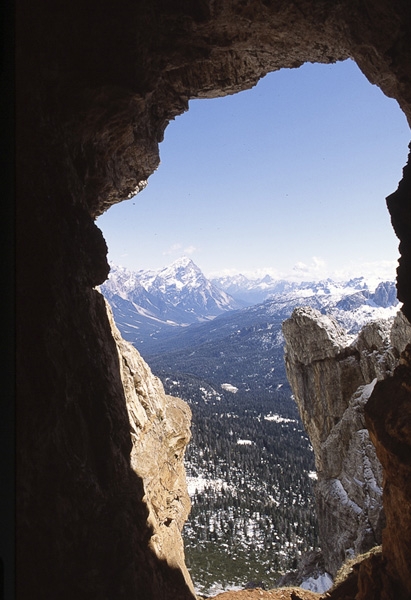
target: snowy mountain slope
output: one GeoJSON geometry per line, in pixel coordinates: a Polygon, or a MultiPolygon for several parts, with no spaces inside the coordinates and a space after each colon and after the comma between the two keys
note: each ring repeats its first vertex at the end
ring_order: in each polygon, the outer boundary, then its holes
{"type": "MultiPolygon", "coordinates": [[[[294,294],[304,298],[317,295],[347,296],[363,291],[373,294],[380,283],[385,283],[381,280],[367,280],[363,277],[354,278],[344,282],[337,282],[330,279],[314,282],[296,282],[284,280],[275,280],[268,275],[258,279],[250,279],[240,274],[240,275],[215,278],[211,280],[215,285],[225,291],[238,301],[250,306],[261,303],[271,298],[284,294],[294,294]]],[[[390,294],[385,301],[393,304],[396,297],[395,286],[391,283],[390,294]]],[[[382,296],[379,301],[384,302],[382,296]]]]}
{"type": "Polygon", "coordinates": [[[228,310],[239,308],[239,304],[225,292],[219,289],[207,279],[197,265],[190,259],[183,257],[155,274],[148,272],[140,274],[140,280],[143,287],[151,294],[156,297],[162,298],[166,297],[168,302],[173,306],[198,316],[208,319],[228,310]]]}
{"type": "Polygon", "coordinates": [[[312,284],[303,284],[289,292],[272,296],[263,304],[268,314],[283,315],[285,319],[289,312],[298,306],[309,306],[318,309],[321,313],[331,315],[351,334],[357,333],[368,321],[381,318],[387,319],[393,317],[399,309],[399,303],[396,297],[395,282],[380,282],[373,292],[368,287],[366,282],[362,278],[343,283],[337,283],[329,280],[312,284]]]}
{"type": "Polygon", "coordinates": [[[295,307],[307,305],[335,317],[348,332],[354,334],[369,320],[392,317],[398,309],[394,282],[382,282],[374,288],[363,278],[352,279],[346,282],[335,282],[329,279],[317,282],[299,282],[275,281],[269,276],[252,281],[241,275],[235,278],[220,278],[219,283],[235,294],[244,303],[248,293],[256,293],[270,296],[264,302],[240,309],[240,304],[227,293],[208,280],[192,260],[184,257],[157,272],[147,271],[132,272],[121,267],[112,266],[108,281],[101,286],[101,290],[111,304],[116,322],[124,337],[147,355],[162,353],[202,343],[214,342],[246,327],[257,327],[261,330],[268,324],[281,337],[281,321],[289,317],[295,307]]]}
{"type": "Polygon", "coordinates": [[[216,318],[213,322],[193,325],[187,328],[176,330],[166,336],[158,336],[156,340],[152,339],[145,349],[146,356],[165,354],[176,351],[182,358],[187,351],[193,352],[195,347],[200,347],[205,351],[207,344],[210,349],[220,347],[223,353],[225,343],[232,347],[236,337],[239,345],[244,345],[246,338],[250,338],[250,343],[261,358],[269,349],[277,348],[282,352],[283,339],[281,329],[282,322],[290,316],[295,307],[309,306],[332,316],[351,334],[357,334],[364,324],[372,320],[382,318],[386,319],[394,316],[400,307],[395,296],[395,285],[391,282],[381,283],[372,294],[367,290],[359,290],[351,284],[343,286],[327,284],[327,293],[323,282],[309,288],[305,286],[294,291],[276,295],[263,303],[240,310],[226,313],[216,318]]]}
{"type": "Polygon", "coordinates": [[[239,308],[239,304],[225,292],[216,288],[190,259],[183,258],[158,272],[143,271],[135,272],[112,265],[108,280],[99,288],[112,307],[115,320],[124,338],[139,347],[143,344],[158,336],[166,335],[177,328],[185,327],[191,324],[214,319],[219,314],[239,308]]]}
{"type": "Polygon", "coordinates": [[[283,280],[274,280],[271,276],[267,275],[262,278],[256,279],[250,279],[241,274],[234,276],[229,276],[214,278],[211,280],[213,284],[223,290],[245,306],[248,306],[264,302],[270,295],[290,291],[299,285],[283,280]]]}

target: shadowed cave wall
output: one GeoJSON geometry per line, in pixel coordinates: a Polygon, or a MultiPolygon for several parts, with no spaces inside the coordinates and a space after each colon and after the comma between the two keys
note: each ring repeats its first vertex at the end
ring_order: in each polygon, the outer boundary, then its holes
{"type": "MultiPolygon", "coordinates": [[[[103,1],[19,0],[16,5],[17,231],[17,390],[16,423],[17,449],[16,578],[18,598],[140,598],[145,600],[193,598],[179,570],[160,560],[149,549],[150,532],[141,481],[130,465],[131,440],[117,353],[101,296],[93,288],[104,281],[108,273],[105,242],[93,219],[112,205],[140,191],[159,162],[158,146],[168,121],[188,108],[188,98],[215,97],[249,88],[268,72],[284,67],[297,67],[306,61],[327,63],[352,57],[369,80],[397,101],[411,123],[411,6],[408,0],[341,0],[331,3],[325,0],[139,0],[103,1]]],[[[375,598],[407,598],[411,592],[411,465],[410,352],[406,352],[393,378],[377,385],[368,407],[368,424],[385,472],[384,503],[388,520],[375,598]]],[[[401,244],[397,286],[404,313],[411,320],[411,217],[410,202],[411,174],[408,166],[398,189],[387,199],[393,226],[401,244]]],[[[364,570],[361,598],[367,598],[370,571],[364,570]]]]}

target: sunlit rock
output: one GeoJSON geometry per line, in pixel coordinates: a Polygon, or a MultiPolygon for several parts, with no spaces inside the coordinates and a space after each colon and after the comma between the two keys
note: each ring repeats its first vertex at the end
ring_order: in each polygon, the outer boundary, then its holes
{"type": "Polygon", "coordinates": [[[367,324],[354,340],[332,319],[311,308],[296,308],[290,319],[284,322],[283,331],[286,342],[285,358],[287,373],[304,424],[314,449],[318,479],[316,486],[316,496],[320,538],[327,570],[334,575],[345,559],[359,554],[381,543],[384,515],[382,504],[382,469],[365,423],[364,409],[377,381],[392,373],[403,345],[402,340],[410,336],[411,328],[400,313],[394,321],[377,321],[367,324]],[[400,345],[393,346],[393,340],[400,345]]]}
{"type": "Polygon", "coordinates": [[[152,528],[150,543],[158,558],[166,561],[170,566],[181,570],[187,583],[194,593],[194,588],[185,564],[184,549],[181,532],[191,507],[187,486],[183,459],[186,446],[190,439],[191,411],[187,404],[181,399],[166,395],[159,379],[152,374],[151,370],[134,347],[122,338],[114,322],[110,307],[106,302],[110,323],[118,351],[121,368],[121,376],[125,392],[132,439],[131,465],[137,474],[142,478],[145,494],[143,499],[149,508],[148,522],[152,528]]]}

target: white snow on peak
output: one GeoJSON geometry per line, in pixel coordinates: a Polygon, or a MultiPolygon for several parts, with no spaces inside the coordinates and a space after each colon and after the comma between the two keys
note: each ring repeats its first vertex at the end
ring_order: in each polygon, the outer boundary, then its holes
{"type": "Polygon", "coordinates": [[[227,311],[239,308],[239,304],[225,292],[218,288],[208,280],[196,264],[188,256],[184,256],[158,271],[141,271],[133,272],[123,267],[111,265],[111,270],[108,280],[102,285],[102,292],[107,293],[110,297],[117,296],[127,301],[142,305],[144,309],[154,312],[160,321],[166,321],[168,316],[173,320],[177,317],[181,325],[188,324],[214,318],[218,315],[227,311]],[[189,321],[183,320],[186,314],[189,321]]]}
{"type": "Polygon", "coordinates": [[[170,267],[174,267],[177,268],[182,267],[186,268],[187,266],[191,265],[195,266],[193,262],[190,258],[186,256],[182,256],[171,264],[170,267]]]}

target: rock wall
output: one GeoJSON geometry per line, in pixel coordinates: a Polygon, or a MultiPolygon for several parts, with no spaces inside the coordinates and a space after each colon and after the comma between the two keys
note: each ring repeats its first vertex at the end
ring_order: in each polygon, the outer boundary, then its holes
{"type": "MultiPolygon", "coordinates": [[[[405,600],[411,597],[411,511],[408,504],[411,489],[411,344],[408,344],[392,377],[377,383],[375,390],[365,408],[366,422],[379,459],[384,469],[384,478],[383,499],[387,525],[383,533],[383,554],[384,562],[378,573],[385,581],[386,588],[391,593],[386,596],[405,600]]],[[[366,591],[360,600],[367,598],[366,591]]]]}
{"type": "MultiPolygon", "coordinates": [[[[16,530],[17,560],[5,558],[5,587],[11,590],[10,572],[16,564],[18,598],[62,598],[183,598],[193,596],[182,574],[153,553],[143,481],[131,467],[132,442],[118,354],[102,299],[94,288],[107,278],[106,244],[94,222],[95,216],[144,187],[159,163],[158,148],[168,121],[187,109],[189,98],[214,97],[250,88],[267,72],[309,61],[328,63],[351,56],[369,80],[395,99],[411,122],[411,4],[406,0],[283,1],[279,0],[134,0],[108,1],[18,0],[12,18],[16,26],[16,97],[11,105],[17,128],[12,133],[16,149],[16,380],[16,530]]],[[[389,203],[393,225],[400,239],[401,260],[397,285],[405,314],[411,319],[410,194],[410,168],[389,203]]],[[[381,398],[375,421],[376,435],[384,435],[381,445],[383,469],[391,469],[399,459],[405,474],[407,468],[397,444],[388,445],[393,433],[383,433],[382,421],[406,431],[401,421],[391,420],[392,398],[405,398],[409,368],[405,362],[390,384],[374,388],[381,398]]],[[[396,577],[411,591],[411,580],[406,569],[407,553],[406,527],[396,526],[384,556],[387,577],[396,577]]],[[[402,495],[406,507],[411,507],[411,494],[406,486],[398,490],[397,474],[385,470],[389,510],[402,495]]],[[[386,517],[390,528],[396,517],[396,511],[386,517]]],[[[6,451],[13,453],[14,441],[6,451]]]]}
{"type": "Polygon", "coordinates": [[[144,492],[143,500],[148,508],[148,523],[152,531],[149,546],[158,558],[182,572],[189,588],[194,595],[194,588],[185,564],[184,547],[181,532],[190,510],[191,504],[187,488],[184,464],[184,453],[191,436],[191,411],[187,404],[180,399],[166,395],[161,381],[152,374],[151,370],[134,347],[123,339],[114,322],[111,309],[106,301],[106,306],[119,357],[121,373],[130,424],[132,442],[131,465],[133,469],[142,480],[144,492]]]}
{"type": "Polygon", "coordinates": [[[411,338],[411,327],[401,313],[393,321],[377,321],[367,324],[354,341],[333,319],[309,307],[296,308],[290,319],[284,322],[283,331],[286,342],[285,360],[287,372],[303,422],[313,446],[318,476],[316,496],[320,538],[327,570],[334,576],[346,559],[364,552],[380,543],[385,520],[382,505],[382,468],[365,424],[364,407],[371,395],[377,381],[392,373],[407,340],[411,338]]]}

